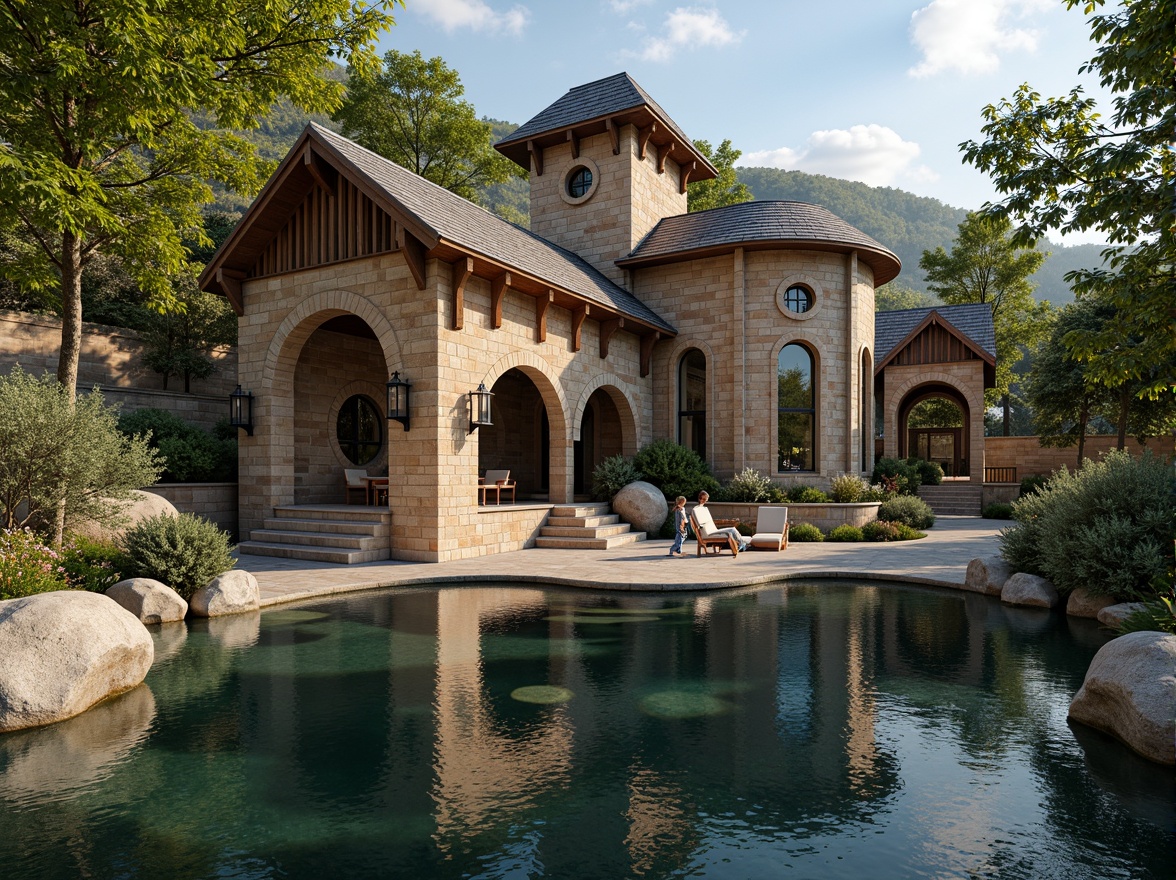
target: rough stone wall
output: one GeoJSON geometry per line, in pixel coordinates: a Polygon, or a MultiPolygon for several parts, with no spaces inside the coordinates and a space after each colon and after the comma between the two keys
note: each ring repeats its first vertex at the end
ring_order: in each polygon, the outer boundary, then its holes
{"type": "MultiPolygon", "coordinates": [[[[1049,474],[1064,465],[1072,471],[1078,465],[1077,446],[1061,448],[1040,447],[1039,438],[1035,436],[1010,437],[995,436],[985,438],[985,464],[989,467],[1016,467],[1018,479],[1037,474],[1049,474]]],[[[1096,461],[1099,456],[1116,447],[1117,440],[1116,436],[1087,436],[1083,452],[1083,457],[1096,461]]],[[[1172,437],[1150,439],[1145,447],[1160,456],[1170,456],[1176,453],[1176,443],[1172,437]]],[[[1134,438],[1128,437],[1126,448],[1133,456],[1142,456],[1144,448],[1134,438]]]]}
{"type": "Polygon", "coordinates": [[[873,344],[873,286],[869,268],[857,263],[852,286],[855,305],[851,322],[847,305],[848,257],[834,253],[782,250],[737,252],[732,254],[643,269],[634,273],[635,293],[677,327],[680,336],[657,347],[654,358],[656,435],[676,440],[678,363],[689,348],[701,349],[707,359],[707,456],[718,478],[726,480],[747,466],[769,475],[782,485],[826,483],[831,476],[847,470],[846,443],[850,437],[853,469],[861,469],[860,365],[862,351],[873,344]],[[813,473],[777,473],[777,358],[783,346],[801,341],[813,352],[817,402],[815,466],[813,473]],[[778,305],[778,296],[795,283],[805,283],[814,293],[813,308],[800,316],[778,305]]]}
{"type": "MultiPolygon", "coordinates": [[[[464,329],[453,331],[451,268],[432,259],[427,263],[426,290],[418,290],[400,254],[387,254],[244,283],[245,313],[240,320],[241,384],[255,393],[255,437],[241,437],[241,530],[259,527],[274,506],[300,501],[298,466],[306,460],[303,486],[312,486],[318,465],[332,469],[320,449],[300,460],[300,447],[316,442],[304,426],[319,419],[326,397],[342,398],[341,382],[369,382],[379,404],[389,371],[397,369],[412,386],[410,431],[392,426],[387,458],[392,514],[392,551],[395,558],[430,561],[470,557],[519,547],[534,538],[531,520],[523,516],[506,537],[488,524],[477,506],[480,432],[468,432],[468,392],[483,383],[489,388],[512,368],[527,374],[547,409],[550,431],[550,498],[555,503],[572,499],[572,437],[591,392],[605,384],[618,388],[630,411],[620,416],[632,435],[642,435],[651,419],[650,380],[639,378],[639,338],[622,330],[613,337],[607,360],[599,358],[599,324],[589,317],[582,329],[582,349],[572,352],[571,313],[553,305],[548,311],[547,341],[536,344],[534,299],[511,290],[504,296],[502,327],[490,327],[490,283],[474,276],[466,283],[464,329]],[[346,337],[342,351],[322,349],[312,334],[323,321],[341,314],[357,314],[378,338],[366,351],[357,337],[346,337]]],[[[496,398],[495,405],[504,420],[510,405],[496,398]]],[[[343,480],[341,463],[330,482],[343,480]]],[[[325,430],[333,430],[334,419],[329,413],[325,430]]]]}
{"type": "MultiPolygon", "coordinates": [[[[162,377],[142,364],[143,346],[137,334],[127,329],[87,323],[83,327],[78,386],[80,392],[99,386],[107,403],[128,412],[147,407],[164,409],[208,431],[228,413],[228,395],[236,385],[236,348],[217,349],[213,355],[218,370],[206,380],[192,380],[192,393],[183,393],[182,378],[171,377],[168,390],[164,390],[162,377]]],[[[56,375],[61,339],[61,324],[57,318],[0,310],[0,373],[7,374],[18,364],[24,371],[38,376],[45,372],[56,375]]]]}
{"type": "Polygon", "coordinates": [[[625,284],[625,273],[613,262],[629,253],[660,219],[687,212],[686,194],[679,194],[679,168],[673,160],[667,160],[664,173],[657,173],[656,150],[651,147],[643,160],[638,157],[637,131],[632,125],[622,127],[620,134],[620,154],[613,155],[611,137],[606,133],[582,139],[578,158],[573,159],[571,144],[560,144],[544,150],[544,173],[540,176],[531,171],[530,210],[532,231],[559,245],[577,253],[618,284],[625,284]],[[566,181],[569,171],[583,164],[593,171],[596,189],[588,199],[572,205],[566,195],[566,181]]]}
{"type": "Polygon", "coordinates": [[[232,541],[238,541],[238,528],[237,483],[195,483],[191,484],[161,483],[150,487],[146,490],[167,499],[180,511],[200,515],[230,534],[232,541]]]}

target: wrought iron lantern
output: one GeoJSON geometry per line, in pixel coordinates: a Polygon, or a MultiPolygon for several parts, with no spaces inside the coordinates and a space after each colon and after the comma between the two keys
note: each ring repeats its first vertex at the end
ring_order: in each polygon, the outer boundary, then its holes
{"type": "Polygon", "coordinates": [[[405,432],[410,428],[409,404],[411,384],[400,379],[399,372],[395,371],[386,384],[387,394],[387,418],[390,422],[394,420],[403,424],[405,432]]]}
{"type": "Polygon", "coordinates": [[[469,392],[470,427],[469,434],[480,427],[489,427],[493,425],[491,417],[491,400],[494,395],[484,387],[484,383],[480,383],[477,390],[469,392]]]}
{"type": "Polygon", "coordinates": [[[231,427],[242,428],[246,430],[248,436],[252,436],[254,427],[253,420],[253,396],[251,392],[243,392],[239,383],[234,391],[229,396],[229,402],[230,408],[229,423],[231,427]]]}

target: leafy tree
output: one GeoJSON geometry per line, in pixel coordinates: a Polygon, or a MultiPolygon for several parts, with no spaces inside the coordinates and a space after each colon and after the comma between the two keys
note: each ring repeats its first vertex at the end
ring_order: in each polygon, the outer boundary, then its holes
{"type": "Polygon", "coordinates": [[[472,105],[461,98],[464,92],[458,72],[449,68],[439,56],[425,60],[419,51],[409,54],[391,50],[385,55],[382,69],[351,68],[347,95],[341,107],[332,115],[344,134],[369,149],[471,201],[478,201],[481,187],[524,176],[525,172],[491,147],[491,124],[478,118],[472,105]]]}
{"type": "Polygon", "coordinates": [[[935,305],[937,301],[934,296],[911,288],[897,281],[892,281],[877,288],[875,292],[875,312],[882,312],[929,307],[935,305]]]}
{"type": "Polygon", "coordinates": [[[141,437],[128,438],[118,431],[113,411],[106,407],[98,390],[76,399],[48,373],[37,380],[17,367],[7,376],[0,377],[0,520],[5,529],[32,527],[61,543],[63,521],[57,512],[63,509],[65,522],[92,520],[107,523],[118,516],[113,501],[129,498],[132,490],[155,482],[160,472],[159,460],[141,437]]]}
{"type": "Polygon", "coordinates": [[[1010,419],[1008,395],[1015,363],[1021,358],[1021,345],[1033,347],[1046,332],[1048,304],[1039,304],[1032,297],[1033,286],[1028,280],[1046,257],[1032,245],[1017,244],[1010,238],[1011,222],[1004,218],[991,218],[975,213],[969,215],[959,227],[959,233],[950,253],[941,247],[923,253],[919,266],[925,271],[929,287],[947,304],[986,303],[991,304],[996,340],[996,382],[990,396],[1004,400],[1006,435],[1010,419]]]}
{"type": "Polygon", "coordinates": [[[3,273],[29,290],[60,289],[63,326],[57,379],[74,399],[81,338],[83,269],[102,254],[118,256],[139,287],[156,303],[173,303],[172,278],[186,266],[185,233],[201,238],[199,206],[212,198],[209,180],[246,194],[256,191],[268,170],[249,142],[227,130],[255,127],[259,111],[285,96],[306,111],[335,109],[345,87],[320,75],[329,56],[347,56],[361,69],[378,34],[393,22],[387,10],[398,0],[380,0],[370,6],[357,0],[291,0],[285,5],[249,0],[160,4],[150,0],[87,0],[81,3],[10,3],[0,6],[0,185],[0,226],[20,229],[30,245],[3,273]],[[201,129],[194,114],[206,113],[218,127],[201,129]]]}
{"type": "MultiPolygon", "coordinates": [[[[1027,243],[1049,230],[1103,233],[1112,246],[1105,251],[1105,267],[1076,271],[1066,275],[1078,295],[1097,297],[1113,306],[1116,313],[1098,330],[1075,330],[1066,343],[1090,366],[1092,379],[1117,387],[1124,376],[1140,382],[1139,394],[1150,397],[1172,394],[1176,356],[1176,205],[1171,192],[1176,174],[1176,154],[1170,146],[1176,128],[1176,95],[1172,75],[1173,23],[1176,18],[1176,0],[1121,0],[1115,10],[1090,16],[1091,36],[1100,48],[1079,71],[1098,73],[1101,85],[1113,92],[1113,112],[1105,120],[1079,86],[1063,97],[1044,100],[1025,83],[1012,97],[984,108],[984,141],[961,144],[966,161],[990,175],[1004,200],[983,209],[988,216],[1019,219],[1018,240],[1027,243]]],[[[1081,6],[1087,15],[1104,6],[1104,0],[1065,0],[1068,8],[1081,6]]]]}
{"type": "Polygon", "coordinates": [[[963,414],[958,405],[949,399],[943,398],[932,398],[921,402],[912,409],[907,423],[909,428],[922,428],[927,427],[934,428],[963,427],[963,414]]]}
{"type": "Polygon", "coordinates": [[[707,140],[695,140],[694,145],[703,156],[707,158],[719,173],[715,179],[687,184],[688,212],[694,212],[741,203],[753,200],[753,196],[747,185],[739,181],[734,164],[743,153],[739,150],[733,149],[730,139],[725,139],[716,150],[707,140]]]}
{"type": "Polygon", "coordinates": [[[216,368],[210,352],[215,346],[236,344],[237,317],[224,298],[198,290],[190,281],[176,297],[181,308],[169,308],[161,313],[150,313],[142,336],[145,346],[143,360],[148,367],[163,376],[165,390],[170,376],[183,377],[185,393],[191,392],[191,378],[203,379],[213,374],[216,368]]]}

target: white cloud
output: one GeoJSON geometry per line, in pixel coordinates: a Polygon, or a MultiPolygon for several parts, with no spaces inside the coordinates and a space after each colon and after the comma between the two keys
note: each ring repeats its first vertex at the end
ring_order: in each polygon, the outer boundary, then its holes
{"type": "Polygon", "coordinates": [[[626,14],[637,7],[649,4],[653,0],[608,0],[608,5],[616,12],[620,14],[626,14]]]}
{"type": "Polygon", "coordinates": [[[679,49],[690,47],[721,47],[737,43],[743,34],[734,32],[728,23],[716,9],[697,7],[680,7],[667,14],[661,35],[647,38],[639,55],[643,60],[660,62],[669,60],[679,49]]]}
{"type": "Polygon", "coordinates": [[[1014,20],[1026,17],[1045,8],[1045,0],[934,0],[912,14],[910,29],[911,41],[922,54],[922,62],[907,71],[911,76],[924,77],[947,71],[968,75],[991,73],[999,68],[1002,53],[1018,50],[1035,51],[1038,44],[1038,32],[1014,26],[1014,20]]]}
{"type": "Polygon", "coordinates": [[[526,6],[517,5],[506,11],[501,12],[494,9],[483,0],[429,0],[419,7],[420,11],[441,26],[448,33],[463,27],[480,32],[503,33],[519,36],[528,24],[531,12],[526,6]]]}
{"type": "Polygon", "coordinates": [[[939,177],[930,168],[916,163],[921,150],[917,143],[903,140],[899,134],[885,126],[870,124],[814,132],[800,150],[784,147],[774,150],[745,153],[738,163],[744,166],[767,166],[858,181],[874,186],[890,186],[900,179],[926,182],[939,177]]]}

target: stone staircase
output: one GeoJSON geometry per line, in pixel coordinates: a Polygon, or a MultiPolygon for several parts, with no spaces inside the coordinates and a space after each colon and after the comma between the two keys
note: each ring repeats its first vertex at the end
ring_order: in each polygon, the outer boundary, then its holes
{"type": "Polygon", "coordinates": [[[336,505],[294,505],[274,508],[274,517],[265,519],[263,528],[250,530],[249,540],[238,544],[239,553],[345,564],[350,564],[389,559],[391,539],[391,512],[385,507],[336,505]]]}
{"type": "Polygon", "coordinates": [[[554,506],[536,541],[536,546],[542,548],[569,549],[607,549],[646,540],[645,532],[633,532],[629,524],[620,522],[619,517],[609,512],[609,504],[605,502],[554,506]]]}
{"type": "Polygon", "coordinates": [[[982,488],[978,483],[946,481],[937,486],[924,485],[919,487],[918,494],[931,508],[936,515],[951,515],[980,516],[982,508],[982,488]]]}

